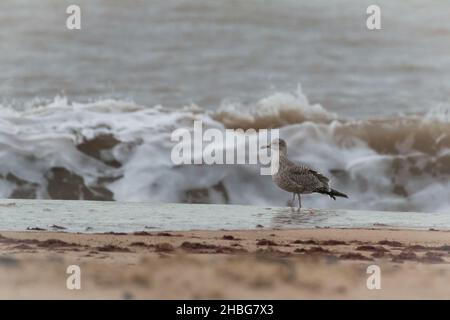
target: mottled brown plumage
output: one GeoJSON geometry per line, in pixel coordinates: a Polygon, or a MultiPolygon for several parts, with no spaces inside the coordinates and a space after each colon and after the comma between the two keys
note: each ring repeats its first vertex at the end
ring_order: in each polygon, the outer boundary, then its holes
{"type": "Polygon", "coordinates": [[[293,198],[291,201],[291,207],[297,194],[299,206],[298,211],[301,207],[301,194],[319,193],[328,195],[336,201],[336,197],[343,197],[347,198],[347,195],[329,187],[329,179],[316,171],[306,166],[294,163],[287,158],[287,146],[285,141],[281,139],[275,139],[268,147],[272,148],[273,155],[272,159],[278,156],[279,162],[278,170],[272,174],[272,178],[277,186],[286,191],[293,193],[293,198]]]}

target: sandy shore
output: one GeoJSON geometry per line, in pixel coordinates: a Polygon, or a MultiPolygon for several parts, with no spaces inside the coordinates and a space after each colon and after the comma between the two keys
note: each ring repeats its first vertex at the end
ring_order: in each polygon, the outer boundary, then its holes
{"type": "Polygon", "coordinates": [[[168,232],[143,232],[131,234],[81,234],[57,232],[0,232],[0,298],[119,298],[156,298],[160,299],[185,298],[262,298],[266,299],[369,298],[437,298],[450,299],[450,231],[377,230],[355,229],[307,229],[302,230],[212,231],[168,232]],[[81,290],[68,290],[66,286],[68,265],[78,265],[81,269],[81,290]],[[381,290],[368,290],[366,283],[369,276],[366,272],[368,265],[378,265],[381,269],[381,290]]]}

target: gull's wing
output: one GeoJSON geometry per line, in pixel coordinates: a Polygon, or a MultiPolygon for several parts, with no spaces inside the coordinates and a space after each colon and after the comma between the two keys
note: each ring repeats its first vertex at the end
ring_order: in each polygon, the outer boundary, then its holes
{"type": "Polygon", "coordinates": [[[329,180],[330,179],[324,176],[320,173],[314,170],[310,169],[309,172],[317,177],[319,180],[320,181],[324,184],[328,186],[329,180]]]}
{"type": "Polygon", "coordinates": [[[329,179],[316,171],[306,166],[302,165],[295,165],[289,166],[287,169],[288,174],[291,179],[297,183],[308,187],[312,190],[323,188],[328,188],[329,179]]]}

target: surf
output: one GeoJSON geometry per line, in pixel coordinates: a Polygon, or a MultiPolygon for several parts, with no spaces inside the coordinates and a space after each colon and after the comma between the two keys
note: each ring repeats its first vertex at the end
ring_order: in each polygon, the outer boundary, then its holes
{"type": "Polygon", "coordinates": [[[160,106],[144,106],[131,101],[103,99],[87,103],[72,102],[63,96],[39,105],[14,108],[0,105],[0,194],[1,198],[136,201],[266,205],[285,206],[287,200],[271,183],[270,178],[259,176],[260,167],[254,164],[222,165],[176,165],[169,159],[175,143],[171,139],[171,134],[182,127],[192,133],[194,121],[201,121],[206,129],[211,128],[224,132],[228,129],[254,129],[256,133],[263,128],[279,128],[281,137],[291,145],[289,155],[292,159],[313,167],[331,178],[335,187],[353,195],[347,203],[336,203],[305,197],[304,204],[309,207],[343,209],[347,208],[398,211],[448,212],[450,208],[450,135],[449,108],[438,106],[424,114],[402,114],[394,116],[363,119],[344,117],[317,104],[312,104],[300,89],[293,93],[277,92],[252,103],[224,104],[216,110],[206,111],[195,105],[171,109],[160,106]]]}

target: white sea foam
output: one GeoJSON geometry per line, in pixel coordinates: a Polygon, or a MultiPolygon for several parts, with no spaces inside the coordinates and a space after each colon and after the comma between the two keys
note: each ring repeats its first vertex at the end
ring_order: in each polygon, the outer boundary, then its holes
{"type": "Polygon", "coordinates": [[[285,93],[276,93],[260,100],[254,105],[247,106],[237,103],[226,104],[213,113],[213,118],[231,128],[251,128],[258,129],[263,128],[280,127],[287,124],[298,123],[306,121],[323,122],[328,123],[337,118],[337,115],[326,110],[320,104],[315,104],[311,105],[299,86],[295,94],[285,93]]]}
{"type": "Polygon", "coordinates": [[[338,115],[329,112],[319,105],[311,105],[301,90],[295,94],[277,93],[249,106],[228,105],[215,112],[205,112],[197,106],[190,106],[174,111],[160,106],[146,107],[128,101],[102,100],[90,103],[72,103],[60,96],[51,103],[18,111],[0,105],[0,197],[86,199],[131,201],[224,203],[281,206],[285,205],[290,196],[273,185],[270,177],[259,175],[259,167],[255,165],[190,165],[176,166],[170,162],[170,155],[174,142],[169,141],[173,130],[183,127],[191,129],[194,120],[202,120],[206,127],[224,128],[280,127],[280,136],[288,141],[290,158],[312,166],[330,177],[333,187],[349,195],[350,199],[334,201],[321,195],[304,196],[304,205],[321,208],[341,208],[407,211],[450,211],[450,125],[445,120],[446,111],[433,111],[423,118],[415,115],[373,120],[340,119],[338,115]],[[439,124],[429,120],[440,118],[439,124]]]}
{"type": "Polygon", "coordinates": [[[450,123],[450,104],[441,104],[427,112],[424,118],[426,122],[427,121],[435,121],[439,122],[450,123]]]}

